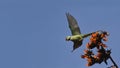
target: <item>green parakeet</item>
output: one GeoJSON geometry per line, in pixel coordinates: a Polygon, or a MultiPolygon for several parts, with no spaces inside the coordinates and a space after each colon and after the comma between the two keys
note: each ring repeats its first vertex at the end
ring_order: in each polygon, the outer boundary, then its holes
{"type": "Polygon", "coordinates": [[[71,30],[72,36],[68,36],[66,37],[66,41],[72,41],[74,43],[72,52],[77,48],[81,46],[84,38],[85,38],[91,35],[93,33],[85,34],[81,34],[81,32],[76,20],[73,16],[68,13],[66,13],[67,18],[70,30],[71,30]]]}

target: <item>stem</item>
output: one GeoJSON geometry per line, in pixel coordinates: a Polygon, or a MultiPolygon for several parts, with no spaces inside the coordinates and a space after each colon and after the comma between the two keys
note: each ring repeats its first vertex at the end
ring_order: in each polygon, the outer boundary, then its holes
{"type": "Polygon", "coordinates": [[[118,68],[117,64],[115,62],[112,58],[113,57],[109,56],[110,59],[114,65],[115,66],[117,67],[115,68],[118,68]]]}
{"type": "MultiPolygon", "coordinates": [[[[115,62],[111,56],[110,54],[109,57],[112,62],[116,68],[118,68],[117,64],[115,62]]],[[[105,50],[102,45],[101,47],[105,50]]]]}

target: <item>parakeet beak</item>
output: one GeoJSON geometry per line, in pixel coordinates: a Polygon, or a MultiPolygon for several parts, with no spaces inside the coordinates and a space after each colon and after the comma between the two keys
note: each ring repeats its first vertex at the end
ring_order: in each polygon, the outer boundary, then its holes
{"type": "Polygon", "coordinates": [[[71,40],[67,38],[64,40],[68,41],[71,40]]]}
{"type": "Polygon", "coordinates": [[[68,41],[66,37],[65,39],[67,41],[68,41]]]}
{"type": "Polygon", "coordinates": [[[70,36],[67,36],[66,39],[66,41],[70,41],[70,36]]]}

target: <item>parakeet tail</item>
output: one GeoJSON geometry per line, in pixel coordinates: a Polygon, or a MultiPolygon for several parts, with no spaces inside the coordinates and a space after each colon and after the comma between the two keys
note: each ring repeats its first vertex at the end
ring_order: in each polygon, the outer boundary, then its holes
{"type": "Polygon", "coordinates": [[[85,34],[84,33],[83,38],[85,38],[93,34],[94,33],[96,32],[91,32],[93,33],[85,34]]]}

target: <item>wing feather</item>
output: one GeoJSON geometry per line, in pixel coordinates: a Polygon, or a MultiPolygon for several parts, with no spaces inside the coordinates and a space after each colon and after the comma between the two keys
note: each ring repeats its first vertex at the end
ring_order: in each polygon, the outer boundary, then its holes
{"type": "Polygon", "coordinates": [[[67,18],[70,30],[71,30],[72,35],[76,35],[81,34],[81,32],[76,20],[73,16],[68,13],[66,13],[67,18]]]}
{"type": "Polygon", "coordinates": [[[73,41],[73,43],[74,43],[72,52],[76,49],[80,47],[82,44],[83,40],[79,41],[73,41]]]}

